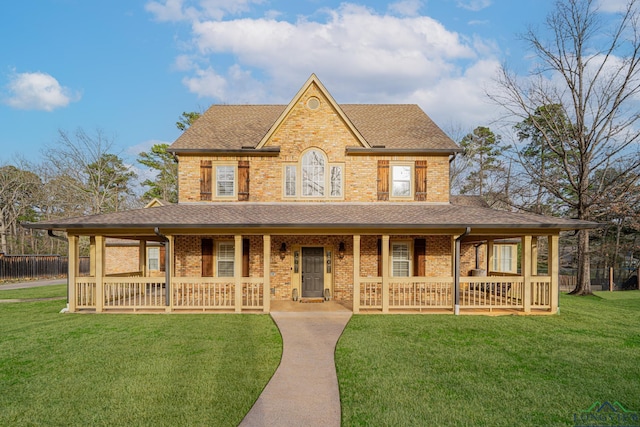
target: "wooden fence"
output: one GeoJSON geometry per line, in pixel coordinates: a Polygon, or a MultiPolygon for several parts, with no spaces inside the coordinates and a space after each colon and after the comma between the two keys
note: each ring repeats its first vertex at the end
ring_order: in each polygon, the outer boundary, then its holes
{"type": "MultiPolygon", "coordinates": [[[[68,257],[56,255],[5,255],[0,253],[0,280],[30,279],[66,276],[68,271],[68,257]]],[[[89,272],[89,257],[80,257],[80,274],[86,274],[89,272]]]]}

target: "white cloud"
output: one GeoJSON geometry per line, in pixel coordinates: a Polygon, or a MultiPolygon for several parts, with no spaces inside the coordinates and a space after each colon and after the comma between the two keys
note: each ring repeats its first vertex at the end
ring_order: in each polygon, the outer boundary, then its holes
{"type": "Polygon", "coordinates": [[[494,111],[487,104],[483,88],[494,75],[497,62],[493,59],[498,51],[496,43],[476,36],[466,37],[447,29],[439,22],[427,16],[416,15],[421,2],[410,0],[393,3],[386,14],[381,14],[363,6],[345,3],[336,9],[323,8],[309,17],[301,17],[290,23],[271,11],[259,19],[242,18],[232,19],[202,19],[206,12],[199,10],[197,19],[192,19],[192,38],[187,50],[177,57],[174,65],[176,69],[187,74],[182,82],[192,93],[227,103],[287,103],[311,73],[316,73],[339,102],[384,103],[418,103],[432,116],[447,122],[456,121],[473,126],[488,122],[494,111]]]}
{"type": "Polygon", "coordinates": [[[461,75],[445,77],[435,86],[417,89],[411,98],[417,103],[438,123],[445,123],[454,122],[471,129],[479,125],[489,126],[491,121],[495,120],[500,112],[499,107],[491,103],[485,93],[495,91],[493,80],[497,74],[500,64],[498,60],[491,59],[477,61],[461,75]]]}
{"type": "Polygon", "coordinates": [[[472,11],[479,11],[488,7],[492,4],[492,0],[459,0],[457,4],[458,7],[466,9],[472,11]]]}
{"type": "Polygon", "coordinates": [[[420,9],[423,5],[422,1],[418,0],[402,0],[395,3],[389,4],[389,10],[394,13],[398,14],[402,16],[417,16],[420,9]]]}
{"type": "Polygon", "coordinates": [[[227,84],[224,78],[216,73],[216,71],[210,67],[204,70],[199,68],[195,69],[195,76],[183,78],[182,82],[188,88],[190,92],[197,94],[200,97],[211,97],[217,99],[225,99],[226,95],[225,93],[227,84]]]}
{"type": "Polygon", "coordinates": [[[189,6],[185,5],[185,0],[161,0],[159,1],[150,1],[145,5],[145,9],[153,14],[156,20],[162,21],[201,20],[211,19],[218,20],[222,19],[228,15],[235,15],[249,11],[252,4],[260,4],[264,0],[199,0],[197,3],[199,7],[189,6]]]}
{"type": "MultiPolygon", "coordinates": [[[[302,82],[314,71],[324,81],[337,81],[350,87],[351,94],[379,92],[388,93],[405,93],[415,87],[436,79],[444,73],[450,73],[454,68],[453,61],[460,59],[473,59],[477,53],[457,33],[446,30],[442,24],[426,16],[402,18],[386,15],[378,15],[367,9],[344,4],[339,10],[328,11],[327,22],[317,22],[301,19],[294,23],[265,19],[245,19],[198,22],[193,23],[194,44],[202,56],[233,55],[241,67],[260,70],[271,78],[271,92],[291,94],[291,82],[302,82]]],[[[212,96],[220,90],[207,88],[188,78],[189,89],[204,96],[212,96]]],[[[234,102],[230,91],[226,91],[227,101],[234,102]]],[[[196,80],[203,80],[204,75],[198,75],[196,80]]],[[[216,87],[220,87],[220,80],[215,80],[216,87]]],[[[213,68],[207,74],[213,74],[213,68]]]]}
{"type": "Polygon", "coordinates": [[[40,72],[32,73],[17,73],[10,77],[10,81],[7,87],[10,95],[3,101],[8,105],[16,109],[52,111],[57,108],[66,107],[69,103],[80,99],[80,95],[65,87],[61,86],[55,78],[48,74],[40,72]]]}

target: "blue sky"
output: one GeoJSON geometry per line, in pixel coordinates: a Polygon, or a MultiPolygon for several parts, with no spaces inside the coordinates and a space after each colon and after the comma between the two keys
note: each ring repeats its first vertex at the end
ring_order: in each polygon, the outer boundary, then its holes
{"type": "MultiPolygon", "coordinates": [[[[393,2],[361,0],[348,1],[292,0],[33,0],[6,2],[0,20],[0,164],[10,162],[18,156],[37,161],[42,150],[55,145],[59,128],[71,132],[80,126],[90,133],[99,128],[114,139],[117,151],[131,163],[137,153],[158,142],[171,142],[180,134],[174,125],[182,111],[202,110],[214,103],[287,103],[311,74],[315,72],[339,103],[417,103],[445,130],[456,127],[468,131],[479,125],[488,125],[497,115],[496,107],[488,103],[484,95],[498,66],[505,61],[524,72],[527,66],[525,46],[515,37],[530,24],[540,25],[553,5],[553,0],[402,0],[393,2]]],[[[619,4],[620,0],[607,0],[604,4],[619,4]]]]}

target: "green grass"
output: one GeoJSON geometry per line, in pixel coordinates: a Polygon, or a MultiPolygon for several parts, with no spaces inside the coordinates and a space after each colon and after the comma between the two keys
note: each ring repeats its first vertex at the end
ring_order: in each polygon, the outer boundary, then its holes
{"type": "MultiPolygon", "coordinates": [[[[280,335],[270,317],[259,315],[90,315],[58,314],[62,306],[60,301],[0,304],[0,426],[62,425],[95,426],[139,425],[170,426],[187,425],[236,426],[249,410],[276,369],[280,359],[282,345],[280,335]]],[[[0,299],[14,293],[0,293],[0,299]]],[[[47,290],[37,296],[49,295],[47,290]]]]}
{"type": "Polygon", "coordinates": [[[38,287],[9,290],[4,290],[0,286],[0,300],[5,299],[19,299],[42,298],[66,297],[67,293],[67,284],[61,284],[59,285],[54,285],[38,287]]]}
{"type": "Polygon", "coordinates": [[[588,408],[596,401],[618,401],[631,410],[640,410],[640,291],[610,293],[604,292],[592,297],[561,296],[561,316],[505,316],[501,317],[430,315],[359,315],[352,318],[337,346],[336,360],[342,405],[342,425],[408,426],[412,425],[529,426],[574,425],[573,414],[588,408]]]}

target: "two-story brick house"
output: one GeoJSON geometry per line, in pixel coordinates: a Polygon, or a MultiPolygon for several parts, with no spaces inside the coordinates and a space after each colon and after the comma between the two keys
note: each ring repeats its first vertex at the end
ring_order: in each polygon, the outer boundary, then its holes
{"type": "Polygon", "coordinates": [[[271,301],[321,298],[334,300],[355,311],[439,310],[496,309],[530,312],[557,311],[558,269],[558,238],[560,231],[594,227],[593,223],[493,210],[470,198],[449,196],[449,161],[462,150],[416,105],[370,105],[338,104],[314,74],[287,105],[213,105],[169,147],[179,164],[179,204],[28,225],[34,228],[66,231],[70,241],[69,310],[197,310],[270,311],[271,301]],[[139,270],[130,274],[106,275],[110,260],[104,249],[106,238],[129,239],[139,243],[139,270]],[[520,238],[520,273],[494,273],[494,241],[520,238]],[[161,242],[166,249],[165,277],[148,277],[146,257],[149,242],[161,242]],[[77,270],[78,238],[89,235],[91,243],[92,271],[90,277],[79,277],[77,270]],[[545,275],[538,274],[537,241],[545,238],[549,255],[545,275]],[[475,275],[489,266],[487,275],[475,275]]]}

